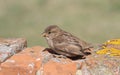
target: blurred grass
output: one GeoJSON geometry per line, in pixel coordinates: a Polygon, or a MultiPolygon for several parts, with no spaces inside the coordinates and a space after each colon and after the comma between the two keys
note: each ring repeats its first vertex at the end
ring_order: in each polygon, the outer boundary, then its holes
{"type": "Polygon", "coordinates": [[[43,31],[45,27],[52,24],[56,24],[60,26],[63,29],[67,31],[72,33],[82,39],[92,43],[101,43],[109,39],[116,38],[120,38],[119,31],[120,33],[120,0],[51,0],[19,0],[1,0],[0,3],[0,37],[8,38],[13,37],[23,37],[27,39],[28,41],[28,46],[33,46],[38,45],[47,46],[46,41],[40,35],[43,31]]]}

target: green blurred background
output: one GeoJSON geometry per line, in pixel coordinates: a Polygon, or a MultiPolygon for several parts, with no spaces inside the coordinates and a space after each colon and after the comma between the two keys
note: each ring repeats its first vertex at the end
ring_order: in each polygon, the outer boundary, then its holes
{"type": "Polygon", "coordinates": [[[0,37],[7,38],[17,37],[21,37],[26,38],[28,42],[28,46],[34,46],[36,45],[47,46],[45,39],[42,37],[40,35],[47,26],[52,24],[56,24],[60,26],[63,29],[73,34],[86,41],[93,43],[102,43],[107,40],[109,39],[116,38],[120,38],[120,0],[0,0],[0,37]]]}

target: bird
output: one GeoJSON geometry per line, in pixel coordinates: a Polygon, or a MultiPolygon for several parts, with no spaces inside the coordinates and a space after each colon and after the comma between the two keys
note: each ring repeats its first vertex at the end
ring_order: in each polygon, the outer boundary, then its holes
{"type": "Polygon", "coordinates": [[[90,48],[92,47],[91,44],[84,41],[75,36],[68,32],[62,29],[57,25],[49,25],[49,26],[45,28],[44,32],[42,34],[43,38],[44,36],[51,50],[56,53],[60,55],[62,55],[66,57],[71,57],[69,58],[74,57],[80,56],[84,57],[86,55],[85,50],[90,48]]]}

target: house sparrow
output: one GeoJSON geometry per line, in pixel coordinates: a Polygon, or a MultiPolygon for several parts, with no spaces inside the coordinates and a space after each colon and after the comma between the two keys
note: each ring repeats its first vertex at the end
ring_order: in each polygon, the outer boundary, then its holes
{"type": "Polygon", "coordinates": [[[70,33],[67,32],[63,30],[56,25],[51,25],[47,27],[43,33],[42,34],[44,38],[45,36],[45,40],[46,39],[49,46],[55,53],[68,57],[70,57],[83,56],[87,54],[84,52],[85,50],[90,48],[91,46],[91,45],[82,40],[81,40],[75,36],[70,33]]]}

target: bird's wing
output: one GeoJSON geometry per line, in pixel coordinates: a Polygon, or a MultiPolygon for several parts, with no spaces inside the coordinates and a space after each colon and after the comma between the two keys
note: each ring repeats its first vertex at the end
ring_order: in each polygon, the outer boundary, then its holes
{"type": "Polygon", "coordinates": [[[72,43],[76,45],[78,45],[82,47],[82,49],[90,48],[93,47],[92,44],[86,42],[80,39],[73,35],[69,33],[63,33],[65,34],[60,36],[63,37],[64,37],[64,41],[68,41],[66,42],[72,43]],[[68,38],[69,38],[69,39],[68,40],[68,38]]]}
{"type": "Polygon", "coordinates": [[[60,52],[66,53],[66,55],[69,54],[70,56],[83,55],[84,55],[82,51],[81,52],[81,47],[77,45],[70,43],[72,44],[68,43],[63,43],[65,42],[61,43],[58,43],[54,44],[56,50],[58,50],[60,52]]]}

